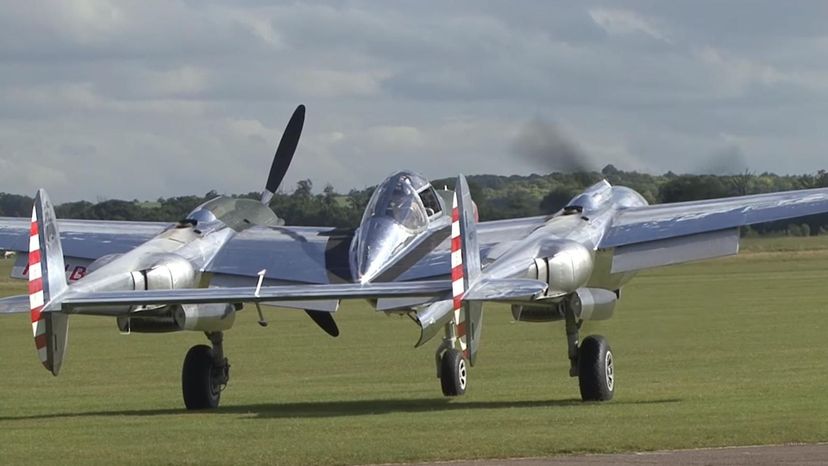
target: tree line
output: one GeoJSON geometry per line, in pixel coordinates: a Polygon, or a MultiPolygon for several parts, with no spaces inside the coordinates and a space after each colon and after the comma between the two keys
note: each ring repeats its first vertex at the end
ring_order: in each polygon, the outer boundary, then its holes
{"type": "MultiPolygon", "coordinates": [[[[828,187],[828,172],[821,170],[815,174],[785,175],[746,172],[732,175],[696,175],[667,173],[659,175],[619,170],[610,164],[598,172],[535,174],[524,176],[473,175],[468,177],[472,197],[478,205],[480,220],[487,220],[551,214],[563,207],[567,201],[592,184],[604,179],[615,185],[627,186],[639,192],[651,203],[677,202],[802,189],[828,187]]],[[[374,188],[338,193],[329,185],[316,194],[310,180],[301,180],[292,192],[281,191],[273,197],[270,206],[288,225],[307,226],[331,226],[350,228],[357,226],[374,188]]],[[[214,190],[201,196],[195,195],[160,198],[154,201],[124,200],[107,200],[95,203],[86,201],[70,202],[55,206],[58,218],[155,221],[172,222],[182,219],[198,205],[218,195],[214,190]]],[[[753,227],[749,232],[812,235],[828,231],[828,215],[815,215],[792,221],[774,222],[753,227]]],[[[0,192],[0,216],[28,217],[31,213],[32,197],[0,192]]],[[[436,189],[453,189],[454,178],[433,180],[436,189]]],[[[232,196],[259,199],[260,193],[252,192],[232,196]]]]}

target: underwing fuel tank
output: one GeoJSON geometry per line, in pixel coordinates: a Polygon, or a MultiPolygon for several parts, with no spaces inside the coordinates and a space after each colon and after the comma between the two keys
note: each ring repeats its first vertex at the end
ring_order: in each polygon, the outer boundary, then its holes
{"type": "Polygon", "coordinates": [[[142,313],[138,315],[120,316],[116,319],[120,331],[126,333],[164,333],[188,330],[189,331],[215,332],[229,330],[234,323],[236,310],[232,304],[217,303],[213,304],[192,304],[171,306],[142,313]]]}
{"type": "Polygon", "coordinates": [[[581,320],[606,320],[612,317],[619,296],[613,291],[597,288],[579,288],[565,298],[568,303],[562,301],[545,305],[530,306],[522,305],[513,305],[511,310],[515,320],[529,322],[547,322],[563,320],[564,316],[561,306],[568,304],[575,313],[576,319],[581,320]]]}
{"type": "Polygon", "coordinates": [[[561,241],[552,248],[551,253],[546,257],[535,259],[529,268],[528,277],[546,282],[549,286],[546,296],[550,297],[563,296],[580,288],[586,284],[592,274],[594,262],[592,252],[586,246],[574,241],[561,241]]]}
{"type": "Polygon", "coordinates": [[[214,332],[227,330],[231,328],[235,319],[235,309],[232,304],[218,303],[210,304],[188,305],[176,306],[173,314],[175,321],[182,330],[200,331],[207,332],[214,332]]]}

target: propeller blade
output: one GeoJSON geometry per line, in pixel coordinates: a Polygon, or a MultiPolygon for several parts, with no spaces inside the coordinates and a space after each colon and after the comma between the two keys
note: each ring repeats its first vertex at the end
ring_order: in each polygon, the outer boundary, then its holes
{"type": "Polygon", "coordinates": [[[275,153],[274,158],[266,184],[265,189],[262,194],[262,202],[268,204],[273,195],[276,191],[281,183],[287,171],[297,147],[304,123],[305,113],[305,105],[299,105],[294,112],[287,125],[275,153]]]}
{"type": "Polygon", "coordinates": [[[305,310],[308,316],[323,330],[332,337],[337,337],[340,333],[337,325],[335,322],[331,313],[322,311],[305,310]]]}

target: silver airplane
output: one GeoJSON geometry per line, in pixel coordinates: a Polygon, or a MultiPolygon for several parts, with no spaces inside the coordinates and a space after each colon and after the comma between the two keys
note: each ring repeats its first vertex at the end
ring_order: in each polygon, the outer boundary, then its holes
{"type": "Polygon", "coordinates": [[[360,224],[355,230],[284,226],[266,205],[288,166],[299,137],[304,110],[301,106],[286,128],[261,202],[220,197],[203,204],[177,224],[69,220],[57,222],[50,202],[41,189],[36,197],[32,220],[0,218],[0,248],[20,252],[13,276],[29,279],[29,295],[0,300],[0,312],[30,312],[38,355],[48,370],[57,375],[65,353],[68,316],[74,314],[114,317],[121,332],[204,331],[213,346],[195,345],[187,354],[181,374],[184,403],[190,409],[215,408],[229,379],[229,365],[222,349],[223,335],[244,303],[255,303],[261,324],[266,324],[259,304],[304,309],[324,331],[336,337],[338,330],[332,316],[341,299],[367,299],[379,312],[409,315],[420,328],[418,347],[445,332],[434,356],[444,396],[463,395],[468,384],[468,365],[475,363],[481,339],[483,302],[509,303],[515,320],[529,322],[564,321],[571,375],[578,378],[583,401],[612,399],[615,389],[614,358],[608,343],[602,336],[579,337],[583,321],[610,319],[623,287],[639,270],[738,253],[740,226],[828,212],[828,188],[649,206],[636,191],[602,181],[588,188],[553,215],[479,223],[465,178],[459,175],[454,191],[434,189],[425,178],[407,170],[395,173],[380,184],[371,197],[360,224]]]}

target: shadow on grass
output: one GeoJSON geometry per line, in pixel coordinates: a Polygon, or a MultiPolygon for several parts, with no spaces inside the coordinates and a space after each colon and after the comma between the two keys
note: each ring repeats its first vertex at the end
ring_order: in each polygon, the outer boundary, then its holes
{"type": "MultiPolygon", "coordinates": [[[[103,416],[153,416],[207,413],[217,415],[241,415],[256,418],[306,418],[373,415],[395,413],[443,412],[459,410],[478,410],[580,406],[596,405],[601,403],[585,403],[578,399],[547,400],[495,401],[451,401],[445,398],[431,398],[429,399],[389,399],[303,402],[222,406],[216,410],[202,411],[189,411],[183,408],[175,409],[123,410],[43,414],[27,416],[0,416],[0,421],[103,416]]],[[[660,399],[658,400],[614,401],[607,405],[643,405],[681,402],[681,399],[660,399]]]]}

